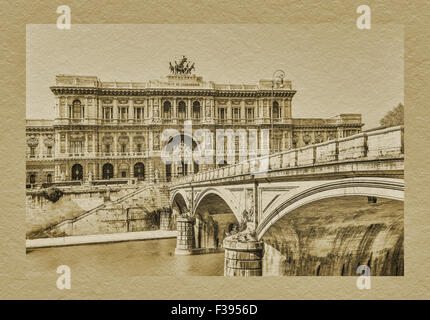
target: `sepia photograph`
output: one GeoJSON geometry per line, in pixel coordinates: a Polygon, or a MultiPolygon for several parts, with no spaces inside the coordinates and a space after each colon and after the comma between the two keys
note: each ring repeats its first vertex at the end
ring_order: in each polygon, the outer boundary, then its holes
{"type": "Polygon", "coordinates": [[[173,276],[179,277],[200,276],[240,277],[261,276],[289,277],[302,276],[405,276],[404,247],[404,30],[400,24],[375,25],[364,33],[355,25],[313,24],[75,24],[68,30],[59,29],[56,24],[27,24],[26,31],[25,209],[26,263],[33,274],[53,270],[61,265],[79,272],[92,267],[107,277],[173,276]]]}

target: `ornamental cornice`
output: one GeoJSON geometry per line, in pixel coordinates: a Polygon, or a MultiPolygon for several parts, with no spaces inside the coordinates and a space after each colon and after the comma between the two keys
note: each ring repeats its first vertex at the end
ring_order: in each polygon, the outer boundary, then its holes
{"type": "Polygon", "coordinates": [[[284,97],[289,98],[293,97],[296,92],[295,90],[228,90],[206,89],[181,89],[159,88],[131,89],[123,88],[91,88],[69,87],[50,87],[51,91],[56,95],[65,95],[70,94],[83,95],[96,94],[102,96],[111,96],[119,99],[132,96],[201,96],[224,97],[234,97],[239,98],[254,97],[284,97]]]}

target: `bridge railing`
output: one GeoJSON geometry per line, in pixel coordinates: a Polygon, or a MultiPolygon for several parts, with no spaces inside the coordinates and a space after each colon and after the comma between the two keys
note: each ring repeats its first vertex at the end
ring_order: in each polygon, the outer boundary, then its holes
{"type": "Polygon", "coordinates": [[[173,181],[171,185],[178,185],[195,182],[199,182],[250,174],[299,167],[303,167],[329,163],[365,159],[390,158],[401,157],[404,153],[404,126],[397,126],[371,131],[363,132],[359,134],[327,141],[320,143],[269,155],[246,160],[242,162],[178,178],[173,181]]]}

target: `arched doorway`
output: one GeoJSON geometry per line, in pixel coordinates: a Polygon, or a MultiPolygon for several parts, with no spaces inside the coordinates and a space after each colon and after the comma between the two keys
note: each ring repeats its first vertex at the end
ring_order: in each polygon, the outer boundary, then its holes
{"type": "Polygon", "coordinates": [[[80,164],[76,164],[72,166],[71,173],[72,180],[82,180],[83,178],[83,168],[80,164]]]}
{"type": "Polygon", "coordinates": [[[139,162],[134,165],[134,177],[138,178],[139,181],[141,181],[145,180],[145,167],[143,163],[139,162]]]}
{"type": "Polygon", "coordinates": [[[102,170],[102,178],[105,179],[112,179],[114,175],[114,169],[112,164],[108,163],[107,163],[103,165],[102,170]]]}

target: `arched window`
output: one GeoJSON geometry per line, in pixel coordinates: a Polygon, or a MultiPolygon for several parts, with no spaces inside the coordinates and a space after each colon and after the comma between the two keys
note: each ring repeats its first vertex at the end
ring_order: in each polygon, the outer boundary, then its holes
{"type": "Polygon", "coordinates": [[[112,164],[108,163],[107,163],[103,165],[102,170],[102,178],[105,179],[112,179],[114,175],[114,169],[112,164]]]}
{"type": "Polygon", "coordinates": [[[138,180],[144,180],[145,178],[145,167],[143,163],[139,162],[134,165],[134,177],[138,178],[138,180]]]}
{"type": "Polygon", "coordinates": [[[83,169],[82,165],[78,164],[76,164],[72,166],[71,170],[71,174],[72,180],[82,180],[83,178],[83,169]]]}
{"type": "Polygon", "coordinates": [[[75,119],[80,119],[82,118],[81,113],[82,111],[81,104],[80,100],[75,100],[73,101],[72,110],[72,118],[75,119]]]}
{"type": "Polygon", "coordinates": [[[30,177],[30,184],[35,184],[36,180],[36,175],[35,174],[31,174],[30,177]]]}
{"type": "Polygon", "coordinates": [[[170,101],[165,101],[163,105],[163,118],[166,119],[170,119],[171,117],[171,105],[170,101]]]}
{"type": "Polygon", "coordinates": [[[193,104],[193,118],[196,119],[200,119],[200,105],[199,101],[195,101],[193,104]]]}
{"type": "Polygon", "coordinates": [[[186,105],[184,101],[180,101],[178,105],[178,118],[181,119],[185,119],[186,117],[186,105]]]}
{"type": "Polygon", "coordinates": [[[277,101],[275,101],[273,102],[272,113],[272,118],[275,119],[279,119],[280,117],[280,112],[279,105],[277,101]]]}

